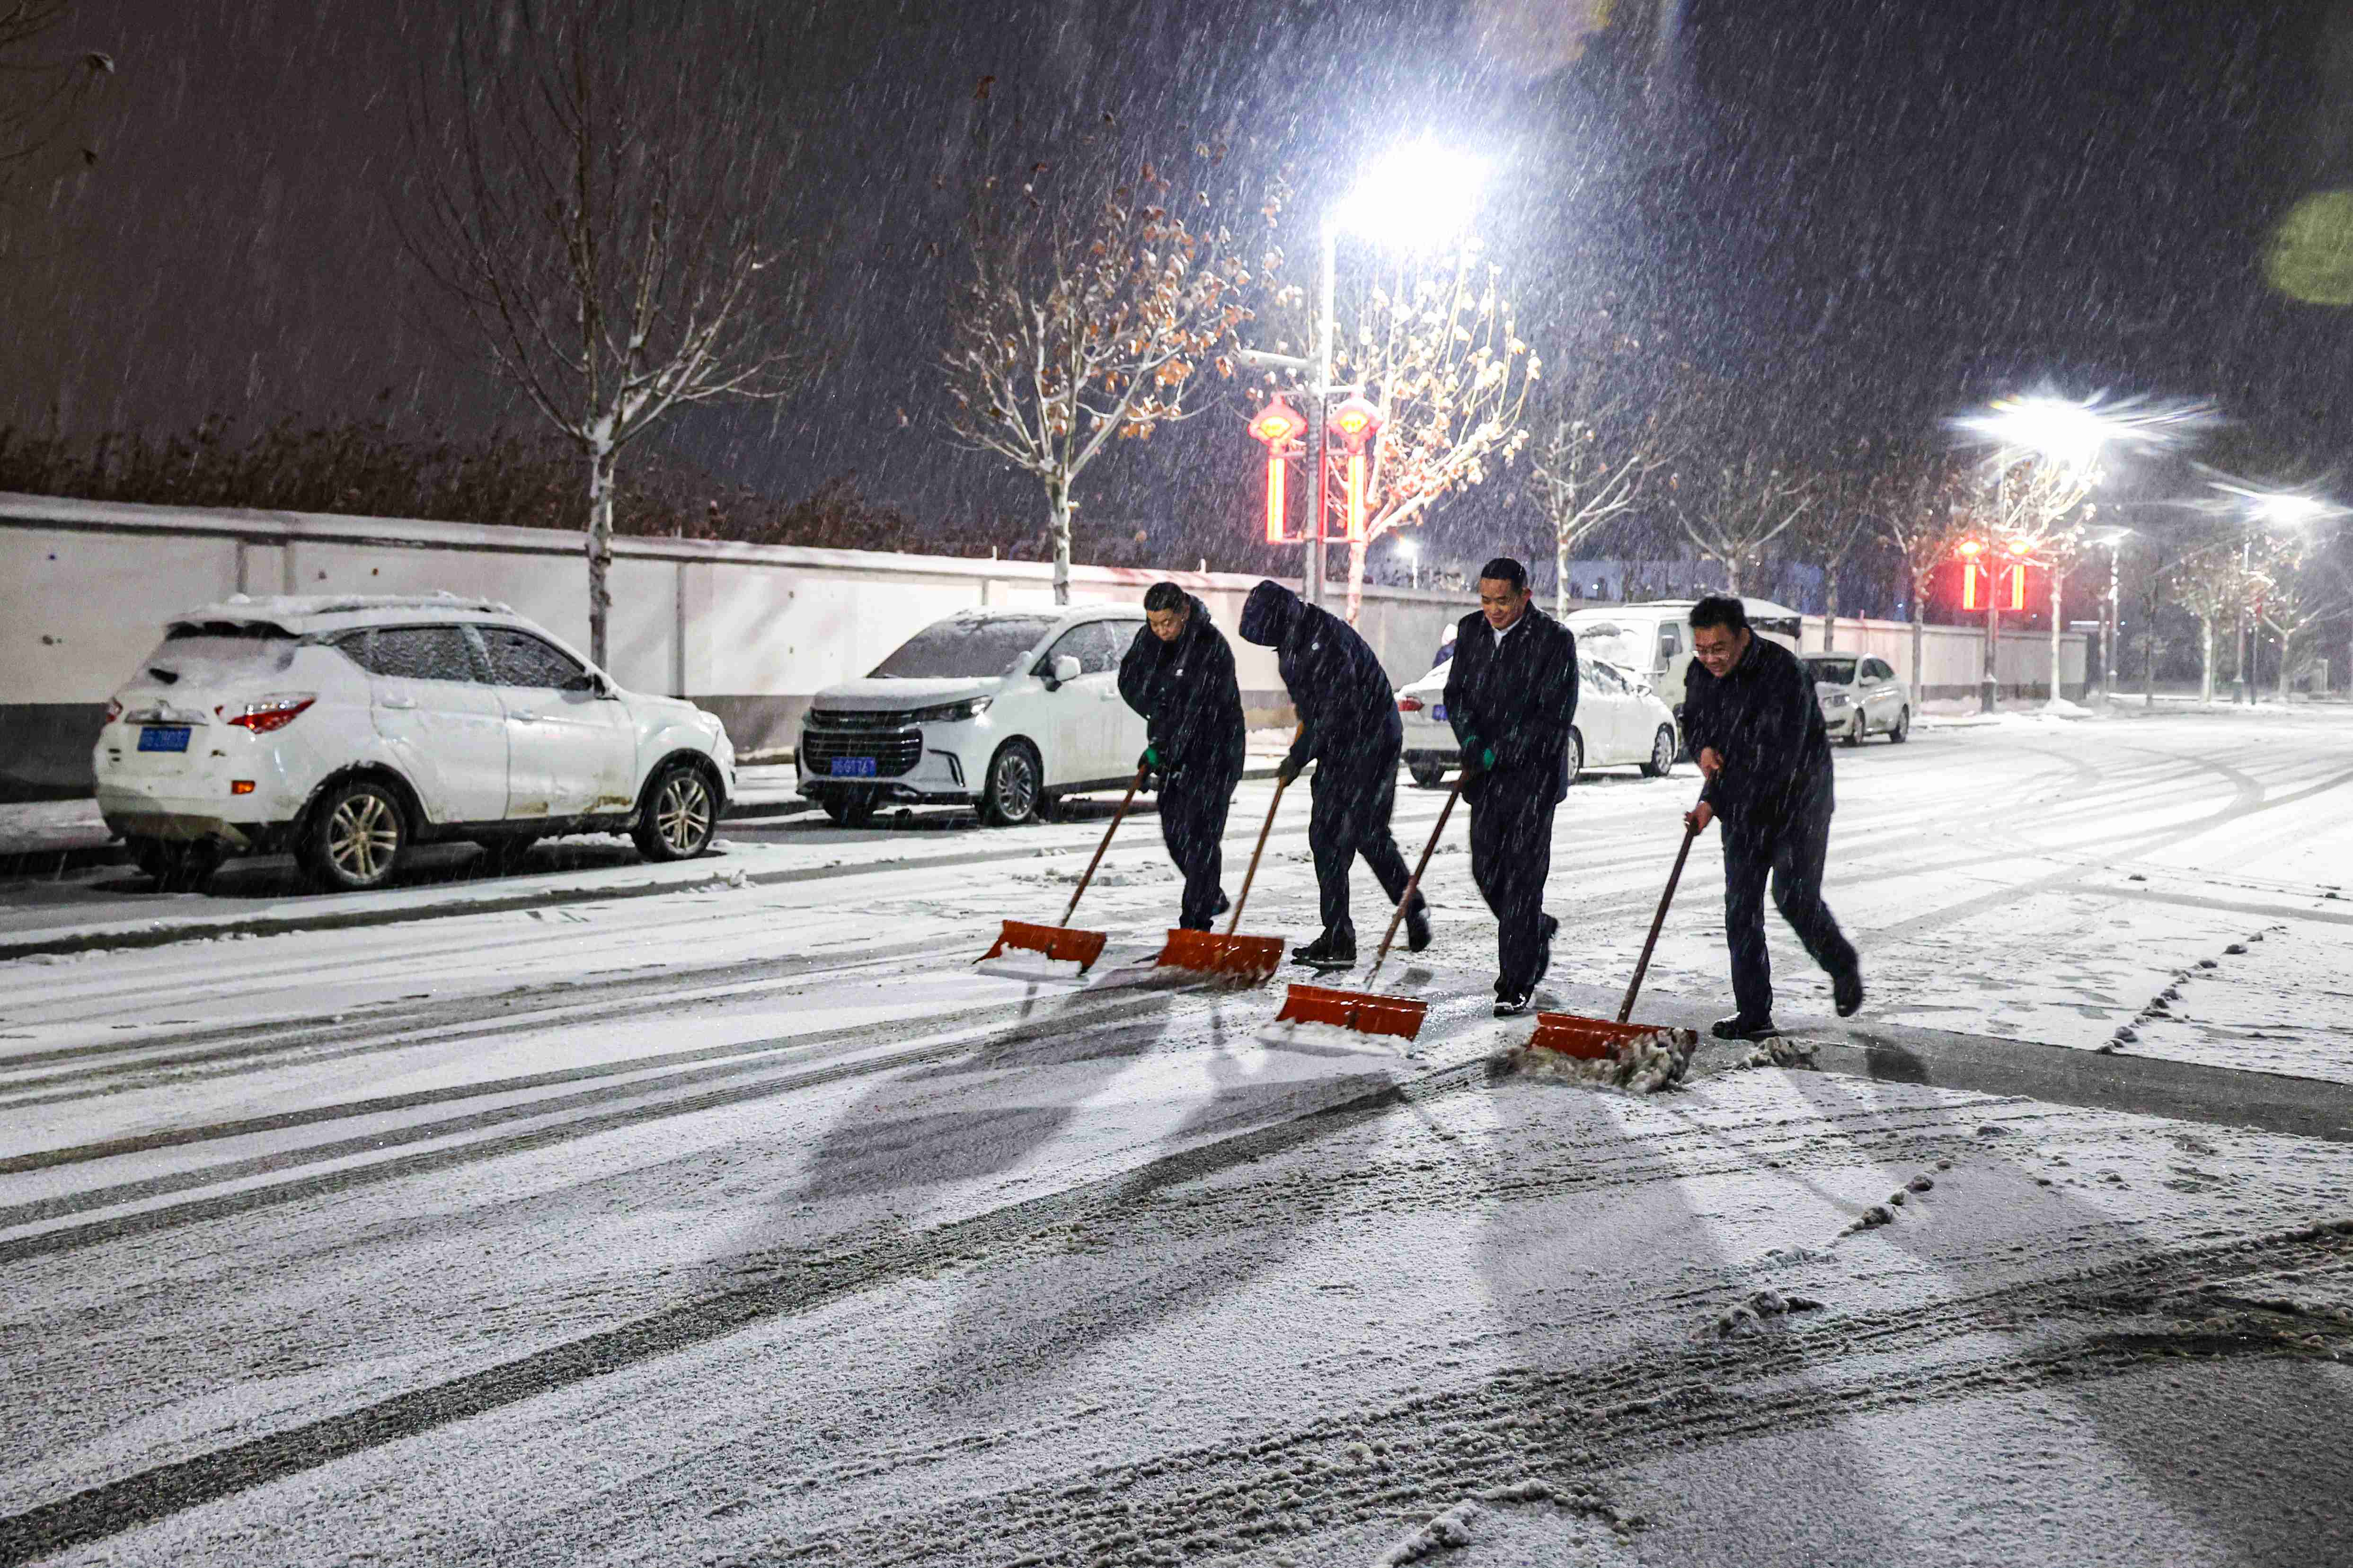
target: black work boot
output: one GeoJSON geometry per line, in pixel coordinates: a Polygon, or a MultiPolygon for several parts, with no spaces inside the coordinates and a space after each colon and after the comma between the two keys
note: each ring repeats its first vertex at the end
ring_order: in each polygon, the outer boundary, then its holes
{"type": "Polygon", "coordinates": [[[1427,901],[1417,889],[1413,900],[1405,912],[1405,928],[1409,951],[1418,952],[1427,949],[1432,941],[1432,931],[1429,917],[1427,901]]]}
{"type": "Polygon", "coordinates": [[[1748,1019],[1736,1016],[1718,1020],[1712,1026],[1711,1032],[1714,1037],[1725,1040],[1760,1041],[1777,1037],[1781,1033],[1769,1016],[1760,1019],[1748,1019]]]}
{"type": "Polygon", "coordinates": [[[1336,932],[1327,931],[1312,942],[1293,950],[1293,961],[1318,967],[1345,967],[1356,963],[1356,945],[1352,930],[1336,932]]]}
{"type": "Polygon", "coordinates": [[[1556,917],[1544,913],[1541,917],[1542,947],[1535,973],[1532,984],[1540,984],[1547,973],[1552,957],[1551,944],[1558,930],[1558,922],[1556,917]]]}
{"type": "Polygon", "coordinates": [[[1850,1017],[1859,1011],[1864,1001],[1864,991],[1858,963],[1833,974],[1833,993],[1835,1010],[1840,1017],[1850,1017]]]}

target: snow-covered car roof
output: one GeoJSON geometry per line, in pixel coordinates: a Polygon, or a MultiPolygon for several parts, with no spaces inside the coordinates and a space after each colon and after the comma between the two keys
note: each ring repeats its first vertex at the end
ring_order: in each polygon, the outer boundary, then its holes
{"type": "Polygon", "coordinates": [[[412,619],[420,613],[459,619],[522,619],[508,605],[499,601],[443,592],[432,595],[239,595],[181,612],[168,618],[173,625],[199,625],[216,622],[237,625],[269,625],[297,635],[369,625],[379,621],[412,619]]]}
{"type": "MultiPolygon", "coordinates": [[[[1688,611],[1698,601],[1692,599],[1664,599],[1628,603],[1620,605],[1594,606],[1572,612],[1570,619],[1591,616],[1605,616],[1628,611],[1688,611]]],[[[1760,597],[1743,595],[1741,599],[1745,613],[1753,621],[1789,621],[1802,619],[1801,612],[1760,597]]]]}
{"type": "Polygon", "coordinates": [[[1046,619],[1060,622],[1107,617],[1143,620],[1145,615],[1141,606],[1113,601],[1058,606],[1050,605],[1027,606],[1018,605],[965,608],[941,619],[960,622],[976,622],[1002,619],[1046,619]]]}

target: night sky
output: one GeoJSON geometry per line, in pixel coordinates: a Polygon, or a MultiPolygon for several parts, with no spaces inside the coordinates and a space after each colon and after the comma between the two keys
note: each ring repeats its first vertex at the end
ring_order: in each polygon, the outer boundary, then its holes
{"type": "MultiPolygon", "coordinates": [[[[1549,321],[1605,299],[1656,348],[1736,379],[1766,426],[1796,451],[1922,434],[1978,399],[2021,387],[2212,398],[2285,464],[2330,467],[2351,426],[2346,313],[2284,300],[2264,283],[2266,237],[2298,197],[2353,182],[2353,6],[2202,3],[1803,0],[1490,0],[1391,5],[1298,0],[1004,0],[1000,5],[649,3],[683,49],[728,47],[747,28],[766,28],[781,64],[778,100],[809,132],[793,219],[826,257],[809,341],[826,374],[792,405],[690,413],[669,439],[719,477],[791,498],[849,468],[869,494],[923,517],[1038,507],[1034,483],[946,443],[934,380],[978,77],[996,77],[991,103],[1040,138],[1112,112],[1133,138],[1219,133],[1241,168],[1290,170],[1304,216],[1349,184],[1349,154],[1426,133],[1488,156],[1496,171],[1481,231],[1521,299],[1524,331],[1545,352],[1549,321]]],[[[69,38],[117,59],[101,162],[58,195],[11,213],[0,279],[0,421],[72,434],[183,428],[211,414],[262,423],[389,413],[421,434],[468,433],[522,417],[403,258],[393,216],[406,195],[406,108],[447,51],[454,0],[84,0],[69,38]]],[[[1081,489],[1092,514],[1249,513],[1240,402],[1102,460],[1081,489]]],[[[1482,505],[1455,509],[1452,529],[1503,525],[1482,505]]]]}

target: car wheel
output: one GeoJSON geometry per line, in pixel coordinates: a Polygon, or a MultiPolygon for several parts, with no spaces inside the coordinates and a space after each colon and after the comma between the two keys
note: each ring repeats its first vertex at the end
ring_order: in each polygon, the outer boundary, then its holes
{"type": "Polygon", "coordinates": [[[512,875],[521,869],[530,851],[538,840],[535,835],[487,836],[476,841],[484,853],[484,863],[490,874],[499,876],[512,875]]]}
{"type": "Polygon", "coordinates": [[[1424,789],[1437,788],[1441,783],[1446,770],[1442,764],[1419,763],[1409,763],[1409,777],[1414,785],[1424,789]]]}
{"type": "Polygon", "coordinates": [[[1903,743],[1907,740],[1910,720],[1908,706],[1900,710],[1896,722],[1889,731],[1888,738],[1892,743],[1903,743]]]}
{"type": "Polygon", "coordinates": [[[715,835],[718,817],[717,797],[703,769],[690,762],[671,761],[659,770],[647,789],[644,806],[631,837],[647,861],[664,862],[697,858],[706,851],[715,835]]]}
{"type": "Polygon", "coordinates": [[[1641,772],[1649,777],[1664,777],[1671,773],[1676,760],[1678,748],[1676,737],[1672,727],[1662,725],[1656,732],[1650,758],[1642,766],[1641,772]]]}
{"type": "Polygon", "coordinates": [[[989,763],[978,815],[986,825],[1000,826],[1018,826],[1038,820],[1042,795],[1042,766],[1035,750],[1026,741],[1013,740],[1001,746],[989,763]]]}
{"type": "Polygon", "coordinates": [[[1841,739],[1848,746],[1859,746],[1866,734],[1866,725],[1864,716],[1858,712],[1841,739]]]}
{"type": "Polygon", "coordinates": [[[1585,747],[1579,731],[1573,728],[1568,734],[1566,756],[1567,784],[1573,785],[1577,784],[1585,764],[1585,747]]]}
{"type": "Polygon", "coordinates": [[[871,792],[863,790],[827,791],[818,796],[818,804],[828,818],[838,826],[855,827],[865,826],[874,815],[876,803],[871,792]]]}
{"type": "Polygon", "coordinates": [[[358,891],[381,886],[390,876],[402,857],[410,835],[402,806],[388,786],[375,780],[360,779],[332,789],[315,807],[305,823],[297,847],[297,859],[312,883],[323,891],[358,891]]]}

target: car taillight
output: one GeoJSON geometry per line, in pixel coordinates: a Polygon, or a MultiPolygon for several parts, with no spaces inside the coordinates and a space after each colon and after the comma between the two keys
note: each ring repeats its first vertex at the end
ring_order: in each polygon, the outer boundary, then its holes
{"type": "Polygon", "coordinates": [[[315,693],[290,694],[271,695],[246,704],[241,712],[225,717],[229,725],[246,728],[255,734],[272,732],[290,723],[315,701],[315,693]]]}
{"type": "Polygon", "coordinates": [[[1421,711],[1424,705],[1419,698],[1404,697],[1398,699],[1397,703],[1398,710],[1402,713],[1409,713],[1421,711]]]}
{"type": "Polygon", "coordinates": [[[120,720],[124,710],[119,700],[110,700],[107,708],[105,723],[113,724],[120,720]]]}

